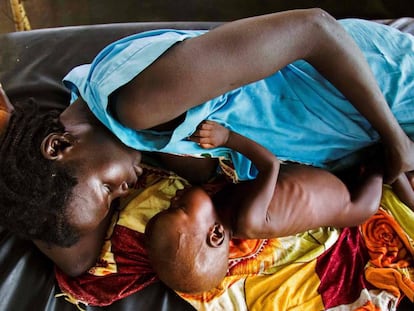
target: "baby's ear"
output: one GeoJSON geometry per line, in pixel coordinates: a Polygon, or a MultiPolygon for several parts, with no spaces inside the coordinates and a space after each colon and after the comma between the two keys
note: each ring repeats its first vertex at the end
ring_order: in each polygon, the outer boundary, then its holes
{"type": "Polygon", "coordinates": [[[218,247],[222,245],[225,239],[225,231],[224,226],[218,223],[215,223],[214,225],[209,228],[209,230],[207,240],[208,245],[212,247],[218,247]]]}
{"type": "Polygon", "coordinates": [[[0,135],[5,132],[6,128],[7,128],[12,112],[13,114],[14,108],[10,102],[1,85],[0,83],[0,135]]]}

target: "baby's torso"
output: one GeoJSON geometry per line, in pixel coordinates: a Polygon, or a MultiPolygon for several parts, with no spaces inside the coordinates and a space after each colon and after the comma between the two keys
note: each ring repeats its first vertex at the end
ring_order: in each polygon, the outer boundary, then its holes
{"type": "Polygon", "coordinates": [[[350,199],[349,193],[345,185],[334,175],[324,170],[308,166],[295,164],[289,164],[287,165],[282,165],[273,198],[268,212],[272,219],[276,218],[279,224],[278,229],[278,235],[281,236],[291,235],[324,225],[326,225],[320,222],[322,213],[337,213],[350,199]]]}

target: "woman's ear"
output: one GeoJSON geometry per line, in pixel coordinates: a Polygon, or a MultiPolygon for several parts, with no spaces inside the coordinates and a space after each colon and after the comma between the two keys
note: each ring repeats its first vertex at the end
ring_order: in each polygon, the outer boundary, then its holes
{"type": "Polygon", "coordinates": [[[222,245],[225,239],[225,230],[222,224],[216,223],[214,225],[209,228],[209,230],[207,240],[208,245],[212,247],[218,247],[222,245]]]}
{"type": "Polygon", "coordinates": [[[60,160],[64,157],[64,152],[68,148],[72,147],[75,140],[73,136],[66,132],[64,133],[51,133],[46,136],[43,140],[41,144],[41,151],[43,155],[46,159],[53,160],[60,160]]]}

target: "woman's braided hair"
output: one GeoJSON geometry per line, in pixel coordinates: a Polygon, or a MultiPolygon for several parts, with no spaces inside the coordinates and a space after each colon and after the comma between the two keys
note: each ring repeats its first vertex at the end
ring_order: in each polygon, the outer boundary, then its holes
{"type": "Polygon", "coordinates": [[[0,225],[24,239],[37,240],[63,247],[69,247],[78,241],[79,235],[75,228],[68,222],[67,202],[77,181],[71,174],[71,169],[58,164],[54,161],[46,159],[42,154],[40,148],[42,140],[51,132],[64,133],[64,128],[59,119],[59,110],[40,111],[35,101],[31,99],[28,103],[16,103],[14,112],[9,122],[8,128],[0,140],[0,225]]]}

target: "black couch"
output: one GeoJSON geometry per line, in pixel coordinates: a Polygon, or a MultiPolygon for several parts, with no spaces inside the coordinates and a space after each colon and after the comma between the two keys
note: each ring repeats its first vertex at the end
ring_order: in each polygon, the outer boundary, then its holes
{"type": "MultiPolygon", "coordinates": [[[[22,99],[28,96],[34,96],[42,100],[44,109],[52,107],[64,108],[61,103],[69,102],[69,94],[60,82],[63,76],[74,66],[83,63],[90,62],[93,56],[109,42],[129,34],[155,28],[208,29],[217,25],[217,23],[201,22],[163,22],[161,23],[134,23],[68,27],[33,31],[0,35],[0,80],[6,92],[12,101],[22,99]]],[[[31,242],[20,240],[0,227],[0,310],[8,311],[37,310],[57,310],[61,311],[70,310],[77,310],[77,307],[67,302],[62,298],[55,298],[55,294],[59,293],[54,277],[53,264],[43,255],[39,252],[31,242]]],[[[194,310],[191,306],[162,284],[156,283],[135,294],[104,308],[92,307],[87,307],[87,310],[175,310],[194,310]]],[[[405,31],[411,31],[414,35],[414,20],[406,18],[395,20],[384,20],[380,22],[391,24],[405,31]]],[[[413,310],[414,305],[405,300],[398,310],[413,310]]]]}

